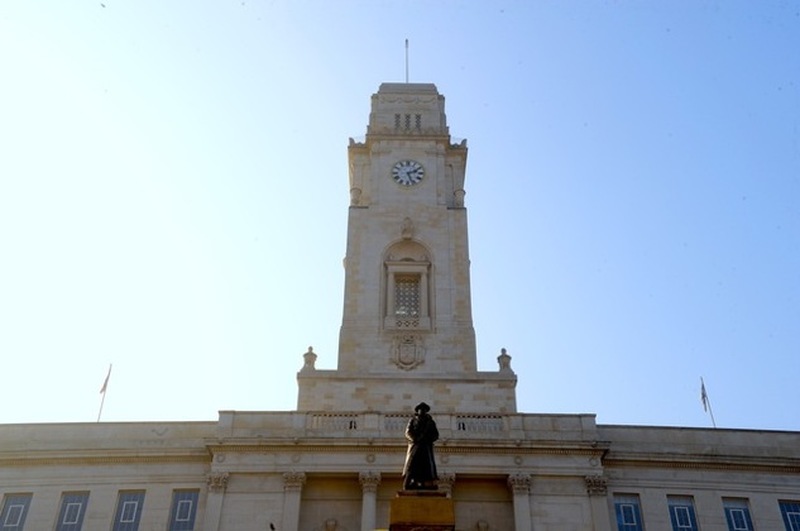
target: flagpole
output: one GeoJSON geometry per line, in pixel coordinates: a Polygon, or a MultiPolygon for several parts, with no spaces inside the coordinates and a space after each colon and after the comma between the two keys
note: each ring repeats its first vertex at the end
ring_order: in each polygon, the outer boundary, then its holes
{"type": "Polygon", "coordinates": [[[702,376],[701,378],[701,401],[705,410],[709,413],[712,423],[712,427],[717,428],[710,400],[706,391],[704,381],[702,376]]]}
{"type": "Polygon", "coordinates": [[[405,80],[406,84],[409,83],[409,40],[405,38],[405,80]]]}
{"type": "Polygon", "coordinates": [[[101,418],[109,380],[113,364],[110,364],[108,372],[100,391],[102,397],[100,406],[97,418],[97,423],[99,423],[101,418]]]}

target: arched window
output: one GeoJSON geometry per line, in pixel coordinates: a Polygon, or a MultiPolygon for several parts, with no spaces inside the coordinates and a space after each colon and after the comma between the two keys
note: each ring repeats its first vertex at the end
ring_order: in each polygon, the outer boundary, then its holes
{"type": "Polygon", "coordinates": [[[384,328],[396,330],[427,330],[431,329],[430,306],[430,263],[427,251],[421,244],[407,239],[391,246],[385,255],[384,264],[385,307],[384,328]]]}

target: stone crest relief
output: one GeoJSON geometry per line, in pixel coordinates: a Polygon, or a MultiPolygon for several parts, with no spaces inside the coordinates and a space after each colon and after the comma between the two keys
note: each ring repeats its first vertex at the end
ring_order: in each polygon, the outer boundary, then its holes
{"type": "Polygon", "coordinates": [[[399,334],[394,337],[392,349],[392,362],[400,368],[404,370],[411,370],[424,362],[425,352],[422,337],[416,334],[399,334]]]}

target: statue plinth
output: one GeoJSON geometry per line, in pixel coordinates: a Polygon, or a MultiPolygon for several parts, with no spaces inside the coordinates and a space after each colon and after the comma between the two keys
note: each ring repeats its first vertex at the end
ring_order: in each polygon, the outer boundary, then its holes
{"type": "Polygon", "coordinates": [[[455,525],[454,504],[452,499],[447,497],[445,492],[420,490],[406,490],[398,492],[396,497],[390,501],[389,523],[390,521],[389,531],[455,531],[455,525]]]}

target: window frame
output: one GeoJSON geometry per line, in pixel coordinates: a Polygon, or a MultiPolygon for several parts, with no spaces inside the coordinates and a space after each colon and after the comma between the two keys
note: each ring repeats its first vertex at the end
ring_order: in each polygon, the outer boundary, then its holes
{"type": "Polygon", "coordinates": [[[618,531],[644,531],[644,525],[642,517],[641,502],[638,494],[633,494],[615,493],[613,497],[614,509],[615,517],[618,531]],[[633,516],[634,522],[625,522],[626,517],[625,508],[630,506],[631,510],[630,516],[633,516]]]}
{"type": "Polygon", "coordinates": [[[690,496],[679,496],[668,496],[668,504],[670,519],[673,531],[699,531],[694,504],[694,499],[690,496]],[[688,521],[688,525],[684,525],[684,518],[688,521]]]}
{"type": "Polygon", "coordinates": [[[172,500],[170,512],[169,527],[169,531],[193,531],[195,524],[197,511],[199,503],[199,489],[175,489],[172,494],[172,500]],[[190,502],[189,512],[184,519],[180,513],[186,502],[190,502]]]}
{"type": "Polygon", "coordinates": [[[118,492],[117,503],[112,526],[112,531],[138,531],[145,498],[145,490],[124,490],[118,492]],[[130,503],[135,503],[133,519],[126,519],[126,508],[130,503]]]}
{"type": "Polygon", "coordinates": [[[787,531],[800,531],[800,501],[796,500],[779,500],[778,502],[784,524],[787,531]]]}
{"type": "Polygon", "coordinates": [[[431,324],[429,300],[430,286],[430,262],[424,261],[385,261],[386,288],[385,292],[386,296],[384,316],[384,328],[392,330],[431,330],[431,324]],[[418,315],[414,316],[400,315],[396,313],[396,302],[397,290],[396,279],[404,277],[418,277],[418,315]]]}
{"type": "Polygon", "coordinates": [[[60,505],[55,530],[58,531],[81,531],[88,504],[90,492],[86,491],[71,491],[62,493],[60,505]],[[67,516],[72,516],[72,512],[77,505],[77,513],[67,522],[67,516]]]}
{"type": "Polygon", "coordinates": [[[4,531],[21,531],[24,527],[30,505],[33,497],[33,493],[8,493],[3,496],[2,510],[0,508],[0,528],[4,531]],[[14,507],[21,507],[17,517],[16,522],[12,525],[5,525],[10,515],[10,510],[14,507]]]}
{"type": "Polygon", "coordinates": [[[725,517],[727,525],[729,531],[754,531],[754,528],[749,507],[749,501],[745,498],[723,498],[722,500],[725,517]],[[744,523],[745,527],[737,527],[737,520],[735,514],[741,512],[741,518],[744,523]]]}

